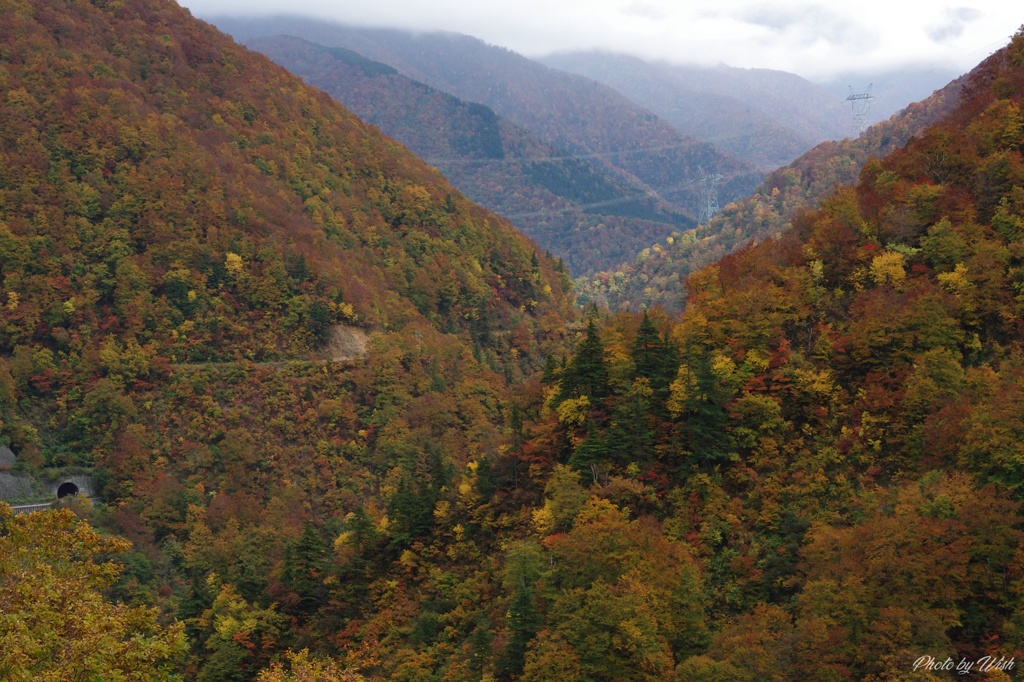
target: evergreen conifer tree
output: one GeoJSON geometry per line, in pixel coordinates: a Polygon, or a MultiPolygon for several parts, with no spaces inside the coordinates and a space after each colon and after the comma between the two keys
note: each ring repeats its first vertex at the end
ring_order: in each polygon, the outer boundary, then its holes
{"type": "Polygon", "coordinates": [[[604,355],[604,345],[598,334],[595,322],[592,318],[588,323],[585,337],[579,344],[563,373],[560,389],[559,400],[588,396],[594,405],[602,401],[610,394],[608,371],[604,355]]]}
{"type": "Polygon", "coordinates": [[[323,580],[324,571],[328,563],[328,553],[326,545],[319,533],[312,525],[307,525],[295,543],[288,548],[282,569],[282,580],[300,599],[294,610],[301,614],[310,614],[326,602],[327,592],[323,580]]]}

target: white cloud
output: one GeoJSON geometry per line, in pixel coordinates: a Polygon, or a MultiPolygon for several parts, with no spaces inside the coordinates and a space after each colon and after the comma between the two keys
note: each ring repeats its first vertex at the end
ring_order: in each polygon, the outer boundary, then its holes
{"type": "Polygon", "coordinates": [[[196,15],[284,13],[307,14],[349,23],[420,30],[446,30],[469,34],[533,57],[557,51],[600,48],[677,62],[724,63],[734,66],[776,68],[820,79],[838,72],[916,65],[934,65],[966,71],[1009,40],[1023,18],[1007,0],[977,0],[969,6],[946,6],[939,4],[885,0],[834,1],[830,0],[721,0],[507,0],[484,2],[477,0],[373,0],[183,0],[196,15]]]}
{"type": "Polygon", "coordinates": [[[927,30],[928,36],[937,43],[947,43],[961,36],[964,32],[968,24],[980,18],[982,14],[979,10],[970,7],[946,8],[946,21],[942,24],[930,26],[927,30]]]}
{"type": "Polygon", "coordinates": [[[670,16],[666,10],[655,3],[639,2],[635,2],[621,9],[622,14],[635,16],[655,22],[663,21],[670,16]]]}

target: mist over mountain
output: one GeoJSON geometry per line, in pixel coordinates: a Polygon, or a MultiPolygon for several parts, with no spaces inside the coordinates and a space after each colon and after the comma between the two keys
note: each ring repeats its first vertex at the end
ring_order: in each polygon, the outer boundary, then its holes
{"type": "Polygon", "coordinates": [[[345,48],[329,48],[296,38],[277,36],[247,39],[246,45],[265,54],[309,83],[325,90],[365,121],[372,123],[433,165],[470,198],[503,215],[544,248],[562,259],[576,277],[605,269],[632,258],[640,249],[674,231],[692,226],[692,220],[656,197],[638,196],[635,184],[626,182],[593,159],[572,157],[563,149],[555,148],[483,105],[467,102],[401,75],[392,67],[369,60],[345,48]]]}
{"type": "Polygon", "coordinates": [[[725,66],[707,67],[654,63],[630,56],[601,52],[553,54],[541,60],[544,64],[592,78],[614,88],[688,135],[710,143],[767,172],[784,165],[822,141],[841,138],[849,134],[852,120],[845,102],[833,93],[792,74],[762,69],[739,69],[725,66]]]}
{"type": "Polygon", "coordinates": [[[912,103],[924,100],[963,74],[950,69],[921,67],[906,67],[908,68],[881,71],[867,70],[861,72],[841,74],[819,85],[844,98],[853,93],[870,93],[873,97],[867,118],[870,125],[887,119],[912,103]]]}

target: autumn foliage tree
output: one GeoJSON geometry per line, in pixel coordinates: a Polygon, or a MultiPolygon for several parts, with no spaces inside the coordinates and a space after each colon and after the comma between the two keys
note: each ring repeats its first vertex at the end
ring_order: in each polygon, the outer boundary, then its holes
{"type": "Polygon", "coordinates": [[[130,546],[124,539],[103,536],[68,509],[16,515],[7,504],[0,502],[0,675],[6,680],[19,681],[84,679],[138,681],[178,679],[174,671],[185,650],[183,625],[162,623],[155,608],[114,603],[106,595],[122,569],[113,558],[130,546]]]}

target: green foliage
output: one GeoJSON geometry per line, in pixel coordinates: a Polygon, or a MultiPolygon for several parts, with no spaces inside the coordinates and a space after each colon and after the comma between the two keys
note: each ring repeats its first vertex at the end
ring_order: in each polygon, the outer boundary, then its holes
{"type": "Polygon", "coordinates": [[[506,553],[503,583],[511,595],[506,616],[506,625],[510,633],[510,637],[497,664],[499,669],[506,675],[517,676],[523,671],[527,646],[542,627],[543,620],[537,604],[535,585],[542,571],[543,559],[541,548],[534,542],[526,541],[513,544],[506,553]]]}
{"type": "MultiPolygon", "coordinates": [[[[199,629],[207,634],[205,646],[207,652],[196,679],[205,682],[219,680],[249,680],[259,670],[269,664],[269,658],[285,628],[286,618],[272,607],[263,609],[251,605],[228,584],[221,587],[210,608],[204,612],[198,622],[199,629]]],[[[215,576],[210,576],[210,583],[216,583],[215,576]]]]}
{"type": "Polygon", "coordinates": [[[557,634],[544,630],[531,643],[526,659],[523,674],[520,678],[524,682],[545,682],[549,680],[564,680],[568,682],[581,682],[584,678],[579,658],[574,649],[557,634]]]}
{"type": "Polygon", "coordinates": [[[545,505],[533,514],[534,525],[542,532],[548,533],[565,531],[570,528],[576,516],[583,507],[589,496],[585,488],[580,485],[581,474],[577,469],[562,465],[556,465],[545,486],[545,505]]]}
{"type": "Polygon", "coordinates": [[[327,590],[324,584],[324,574],[328,565],[328,556],[327,547],[316,528],[307,525],[299,539],[285,550],[285,555],[281,570],[281,580],[298,598],[293,608],[294,612],[308,615],[324,604],[327,598],[327,590]]]}
{"type": "Polygon", "coordinates": [[[702,642],[704,631],[700,578],[693,561],[682,545],[665,540],[656,524],[631,520],[608,501],[592,500],[581,511],[571,532],[547,540],[554,562],[547,583],[556,588],[547,622],[579,657],[582,672],[591,679],[646,679],[653,675],[663,675],[674,666],[674,653],[683,655],[702,642]]]}

